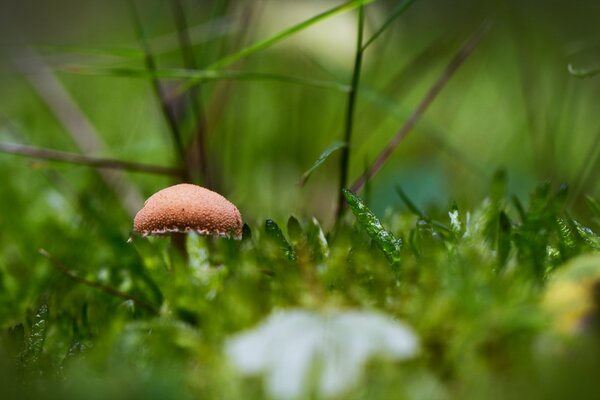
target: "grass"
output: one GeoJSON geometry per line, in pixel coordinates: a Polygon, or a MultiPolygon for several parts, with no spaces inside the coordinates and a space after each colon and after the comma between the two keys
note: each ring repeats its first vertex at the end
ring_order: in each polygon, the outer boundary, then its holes
{"type": "Polygon", "coordinates": [[[284,387],[299,387],[296,398],[388,399],[598,398],[596,379],[599,358],[600,205],[593,173],[599,155],[593,149],[597,127],[596,66],[556,57],[563,44],[556,36],[583,32],[591,12],[585,8],[560,10],[560,23],[545,25],[550,16],[531,18],[521,6],[463,8],[459,4],[357,0],[301,11],[300,3],[265,3],[264,8],[286,7],[284,29],[261,17],[261,9],[251,2],[191,3],[175,0],[170,3],[134,1],[133,23],[119,6],[106,6],[114,17],[112,32],[98,31],[110,43],[95,43],[91,37],[72,44],[45,35],[23,53],[2,52],[4,59],[16,61],[9,79],[0,78],[9,95],[1,98],[0,151],[0,204],[0,389],[2,398],[285,398],[272,389],[291,376],[303,378],[284,387]],[[135,202],[183,178],[212,186],[239,206],[246,223],[241,241],[187,236],[188,261],[176,256],[165,238],[137,238],[127,244],[135,202]],[[253,338],[237,360],[229,350],[241,338],[253,338]],[[413,335],[419,343],[398,357],[397,346],[413,335]],[[190,34],[197,25],[206,33],[199,42],[190,34]],[[168,36],[169,50],[152,47],[168,36]],[[575,26],[561,20],[572,13],[577,16],[575,26]],[[334,376],[342,386],[322,386],[334,376]]]}
{"type": "MultiPolygon", "coordinates": [[[[347,398],[387,398],[393,393],[411,398],[413,391],[429,393],[436,398],[486,398],[499,390],[508,398],[552,396],[554,374],[566,374],[560,385],[572,385],[574,396],[590,395],[596,386],[586,378],[587,361],[577,343],[592,343],[584,351],[595,351],[596,329],[594,309],[572,321],[567,334],[554,328],[553,312],[544,307],[547,281],[569,261],[597,249],[600,237],[563,212],[564,190],[544,185],[532,194],[528,207],[521,216],[499,187],[480,206],[469,213],[457,208],[425,217],[419,212],[393,212],[381,224],[374,216],[363,217],[368,210],[355,195],[345,194],[357,219],[347,217],[335,235],[324,235],[316,221],[290,218],[286,232],[270,219],[263,227],[246,227],[242,242],[188,237],[189,265],[168,257],[167,239],[137,239],[121,253],[126,256],[117,269],[94,268],[95,272],[79,279],[76,265],[65,265],[45,251],[50,263],[44,261],[46,295],[29,304],[30,316],[2,333],[5,384],[23,395],[47,394],[77,398],[84,393],[122,398],[143,397],[155,391],[168,398],[266,396],[257,378],[243,378],[230,368],[222,347],[230,337],[259,323],[275,309],[298,308],[317,310],[353,309],[376,310],[403,321],[413,328],[422,344],[418,358],[407,363],[391,363],[377,357],[358,384],[352,383],[344,393],[347,398]],[[557,370],[546,376],[549,363],[557,370]],[[582,375],[575,375],[571,368],[580,368],[582,375]],[[104,290],[114,284],[119,290],[104,290]],[[56,263],[57,271],[48,266],[56,263]]],[[[5,298],[15,293],[4,291],[5,298]]]]}

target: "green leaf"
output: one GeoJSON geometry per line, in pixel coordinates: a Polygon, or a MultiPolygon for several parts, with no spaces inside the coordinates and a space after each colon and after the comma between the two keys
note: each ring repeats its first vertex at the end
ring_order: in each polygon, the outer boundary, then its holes
{"type": "Polygon", "coordinates": [[[88,349],[86,345],[76,340],[72,343],[67,352],[60,365],[59,370],[60,374],[64,374],[66,367],[71,363],[80,358],[88,349]]]}
{"type": "Polygon", "coordinates": [[[299,222],[294,216],[290,216],[287,223],[287,229],[288,235],[290,238],[292,242],[298,242],[302,239],[303,233],[302,228],[299,222]]]}
{"type": "Polygon", "coordinates": [[[309,178],[316,169],[333,153],[338,150],[347,146],[347,142],[336,142],[328,147],[319,157],[314,163],[311,168],[304,172],[298,184],[301,186],[304,186],[309,178]]]}
{"type": "Polygon", "coordinates": [[[402,244],[402,240],[394,238],[394,235],[384,229],[379,220],[364,204],[361,199],[352,192],[343,188],[343,193],[349,206],[356,218],[360,226],[365,229],[369,236],[384,254],[390,263],[394,264],[398,264],[400,260],[400,255],[402,244]]]}
{"type": "Polygon", "coordinates": [[[15,356],[18,354],[22,353],[25,347],[25,337],[24,328],[23,324],[19,324],[9,328],[7,340],[8,344],[7,348],[11,353],[11,355],[15,356]]]}
{"type": "Polygon", "coordinates": [[[492,178],[490,190],[490,196],[493,202],[498,202],[505,196],[507,188],[507,182],[508,180],[506,170],[502,169],[497,169],[492,178]]]}
{"type": "Polygon", "coordinates": [[[512,224],[510,220],[504,211],[500,211],[498,215],[498,225],[497,248],[497,253],[498,265],[501,267],[505,266],[510,252],[511,246],[511,238],[512,224]]]}
{"type": "Polygon", "coordinates": [[[207,69],[219,69],[232,64],[237,61],[252,54],[256,53],[269,47],[291,36],[296,33],[309,27],[321,21],[338,14],[352,10],[362,5],[367,4],[375,0],[354,0],[335,7],[282,31],[268,38],[259,41],[237,52],[227,56],[211,64],[207,69]]]}
{"type": "Polygon", "coordinates": [[[73,53],[85,55],[111,57],[116,57],[134,59],[141,59],[144,54],[140,49],[129,47],[89,47],[65,45],[44,44],[32,46],[35,48],[43,52],[59,54],[64,54],[73,53]]]}
{"type": "Polygon", "coordinates": [[[521,221],[525,221],[527,217],[526,213],[521,201],[520,200],[516,195],[512,195],[511,198],[512,203],[514,206],[521,220],[521,221]]]}
{"type": "Polygon", "coordinates": [[[111,67],[77,66],[70,65],[62,67],[61,70],[68,73],[85,75],[100,76],[108,76],[134,78],[142,78],[147,79],[154,78],[190,81],[178,88],[178,92],[184,91],[189,87],[201,82],[224,80],[249,81],[270,81],[281,82],[304,85],[317,88],[328,89],[345,93],[349,91],[349,86],[341,83],[287,75],[282,74],[228,70],[229,71],[203,70],[196,70],[177,68],[159,68],[153,71],[142,68],[122,67],[111,67]]]}
{"type": "Polygon", "coordinates": [[[589,228],[583,225],[574,219],[570,218],[571,223],[574,225],[577,232],[581,237],[589,246],[595,250],[600,250],[600,236],[594,232],[589,228]]]}
{"type": "Polygon", "coordinates": [[[290,261],[296,261],[296,255],[291,245],[286,239],[278,225],[271,219],[267,219],[265,222],[265,231],[268,237],[275,242],[275,243],[290,261]]]}
{"type": "Polygon", "coordinates": [[[242,239],[243,241],[247,241],[252,239],[252,232],[250,226],[245,223],[243,224],[242,233],[242,239]]]}
{"type": "Polygon", "coordinates": [[[329,256],[329,245],[326,238],[323,230],[318,220],[314,217],[308,222],[307,231],[307,241],[309,248],[310,248],[314,258],[317,263],[321,261],[329,256]]]}
{"type": "Polygon", "coordinates": [[[559,238],[561,246],[571,249],[576,247],[577,243],[575,235],[569,224],[559,217],[557,217],[557,221],[559,238]]]}
{"type": "Polygon", "coordinates": [[[24,367],[28,367],[34,365],[38,360],[42,352],[46,336],[48,324],[49,310],[48,306],[45,304],[39,308],[34,317],[33,320],[30,333],[27,339],[24,352],[21,355],[21,361],[24,367]]]}

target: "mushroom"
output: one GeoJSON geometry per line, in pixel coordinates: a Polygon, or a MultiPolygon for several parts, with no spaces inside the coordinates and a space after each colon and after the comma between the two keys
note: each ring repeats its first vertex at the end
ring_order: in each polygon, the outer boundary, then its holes
{"type": "Polygon", "coordinates": [[[237,240],[241,239],[243,223],[239,210],[225,198],[217,193],[197,185],[184,183],[168,187],[155,193],[146,200],[142,209],[134,216],[133,231],[144,237],[149,235],[158,236],[171,236],[175,246],[182,251],[182,255],[186,258],[185,241],[185,234],[189,232],[195,232],[201,235],[233,238],[237,240]]]}

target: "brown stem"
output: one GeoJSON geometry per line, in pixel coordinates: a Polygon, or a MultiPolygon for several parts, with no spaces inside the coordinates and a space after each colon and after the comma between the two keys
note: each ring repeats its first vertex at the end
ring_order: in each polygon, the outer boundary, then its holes
{"type": "Polygon", "coordinates": [[[188,260],[187,244],[186,243],[187,237],[187,233],[171,233],[171,239],[172,247],[176,250],[177,254],[181,257],[183,261],[187,262],[188,260]]]}
{"type": "Polygon", "coordinates": [[[99,282],[87,279],[76,274],[67,268],[50,254],[46,249],[39,249],[39,253],[50,261],[50,264],[56,269],[72,280],[79,283],[98,289],[109,295],[125,300],[131,300],[148,311],[156,314],[158,311],[153,305],[124,292],[119,291],[119,290],[99,282]]]}
{"type": "Polygon", "coordinates": [[[50,149],[11,143],[0,143],[0,152],[22,156],[40,159],[63,162],[73,164],[89,166],[97,168],[101,168],[123,170],[153,174],[177,176],[181,174],[181,169],[179,168],[161,166],[103,158],[88,156],[67,152],[50,149]]]}

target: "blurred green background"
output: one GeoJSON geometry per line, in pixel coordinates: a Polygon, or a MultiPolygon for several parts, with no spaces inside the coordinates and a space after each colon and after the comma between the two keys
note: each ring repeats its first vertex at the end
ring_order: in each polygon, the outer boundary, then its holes
{"type": "MultiPolygon", "coordinates": [[[[478,201],[492,171],[502,166],[508,169],[513,191],[526,194],[534,183],[545,179],[568,182],[575,190],[572,195],[597,194],[596,181],[592,177],[597,157],[592,151],[600,128],[596,119],[598,79],[579,79],[568,73],[567,65],[585,69],[598,63],[597,2],[476,2],[418,1],[365,53],[351,154],[350,178],[358,177],[413,110],[463,40],[485,19],[493,20],[493,29],[444,89],[437,100],[373,182],[375,209],[379,213],[396,202],[392,187],[400,182],[420,201],[446,204],[451,198],[469,203],[478,201]]],[[[48,65],[55,68],[56,76],[107,145],[99,155],[143,162],[176,164],[169,133],[147,79],[118,76],[85,76],[64,73],[65,66],[144,66],[126,2],[63,2],[51,5],[28,1],[8,3],[3,14],[3,63],[1,108],[3,113],[2,140],[12,142],[16,130],[19,142],[78,152],[67,132],[13,62],[22,43],[32,44],[48,65]],[[109,56],[119,50],[127,56],[109,56]]],[[[206,115],[209,154],[218,189],[238,204],[248,218],[307,212],[330,220],[334,202],[339,163],[332,158],[304,189],[295,185],[299,177],[328,145],[341,139],[346,95],[335,91],[279,82],[251,81],[221,81],[202,84],[201,93],[206,115]]],[[[241,1],[183,2],[192,35],[197,66],[202,67],[238,49],[336,5],[328,1],[241,1]]],[[[263,52],[249,56],[230,68],[238,70],[276,73],[348,83],[352,70],[357,16],[351,11],[319,23],[263,52]]],[[[25,160],[2,155],[2,175],[14,182],[27,181],[28,193],[37,193],[34,203],[47,204],[46,194],[55,189],[42,178],[45,172],[56,171],[78,191],[94,191],[93,173],[82,168],[42,164],[36,170],[25,160]]],[[[140,6],[141,20],[160,67],[182,67],[171,9],[167,1],[145,1],[140,6]]],[[[366,33],[373,32],[396,4],[390,1],[379,1],[367,8],[366,33]]],[[[145,196],[168,184],[167,180],[131,174],[126,179],[145,196]]],[[[189,137],[193,129],[191,112],[181,111],[183,136],[189,137]]],[[[3,189],[3,198],[18,196],[8,183],[3,189]]]]}

